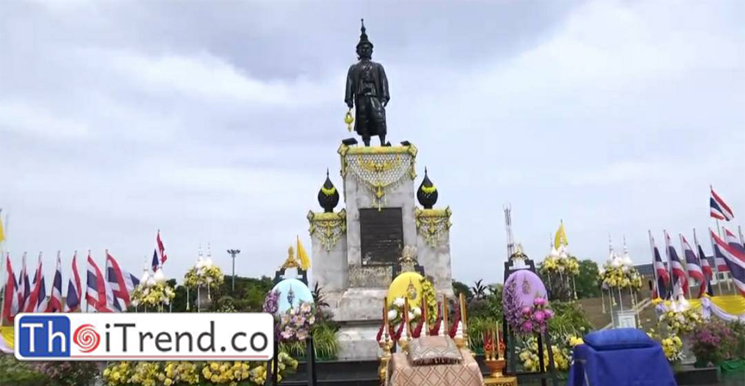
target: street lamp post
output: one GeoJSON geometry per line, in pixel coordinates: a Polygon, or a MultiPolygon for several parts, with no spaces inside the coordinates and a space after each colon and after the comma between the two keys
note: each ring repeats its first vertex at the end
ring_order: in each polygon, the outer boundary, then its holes
{"type": "Polygon", "coordinates": [[[227,252],[228,253],[232,256],[232,290],[234,293],[235,287],[235,259],[236,255],[240,253],[240,250],[236,249],[228,249],[227,252]]]}

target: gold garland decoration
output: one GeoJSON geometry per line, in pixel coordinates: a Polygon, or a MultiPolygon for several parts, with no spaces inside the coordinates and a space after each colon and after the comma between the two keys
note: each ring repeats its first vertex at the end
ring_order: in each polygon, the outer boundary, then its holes
{"type": "Polygon", "coordinates": [[[451,228],[452,224],[450,221],[450,217],[452,213],[451,209],[448,207],[445,209],[421,209],[417,208],[415,212],[417,232],[424,237],[426,243],[432,247],[436,247],[441,243],[444,233],[451,228]]]}
{"type": "Polygon", "coordinates": [[[387,191],[400,184],[407,175],[412,179],[416,179],[415,160],[418,151],[415,145],[382,147],[352,147],[342,144],[338,151],[341,157],[342,168],[341,174],[344,179],[350,170],[353,176],[370,190],[373,195],[373,204],[381,209],[383,205],[383,198],[387,191]]]}
{"type": "Polygon", "coordinates": [[[435,185],[433,185],[430,187],[422,186],[421,189],[424,193],[429,194],[430,194],[434,193],[437,189],[435,185]]]}
{"type": "Polygon", "coordinates": [[[329,251],[335,246],[338,241],[346,232],[346,212],[343,208],[340,212],[334,213],[315,213],[311,211],[309,212],[307,217],[310,224],[309,232],[311,236],[316,235],[324,248],[329,251]]]}
{"type": "Polygon", "coordinates": [[[322,186],[321,188],[321,192],[326,196],[330,196],[334,194],[336,191],[336,187],[332,186],[329,190],[329,188],[325,188],[325,186],[322,186]]]}

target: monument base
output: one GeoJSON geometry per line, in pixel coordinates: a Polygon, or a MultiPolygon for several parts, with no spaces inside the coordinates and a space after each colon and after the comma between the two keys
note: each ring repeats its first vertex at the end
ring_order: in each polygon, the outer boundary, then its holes
{"type": "Polygon", "coordinates": [[[380,357],[381,351],[376,339],[382,320],[378,321],[343,323],[340,329],[339,336],[339,349],[338,360],[376,360],[380,357]]]}

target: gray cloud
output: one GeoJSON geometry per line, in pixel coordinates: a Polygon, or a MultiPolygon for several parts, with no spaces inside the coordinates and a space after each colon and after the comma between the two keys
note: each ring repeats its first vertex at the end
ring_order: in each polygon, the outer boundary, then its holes
{"type": "Polygon", "coordinates": [[[299,234],[309,244],[305,214],[316,207],[315,196],[328,166],[338,186],[338,141],[348,136],[343,124],[342,84],[359,35],[359,17],[365,17],[377,60],[386,65],[393,96],[388,112],[393,140],[409,139],[419,147],[418,169],[426,165],[440,190],[440,204],[453,207],[452,252],[456,279],[499,281],[505,241],[501,206],[512,203],[516,235],[531,256],[540,259],[548,250],[549,236],[564,219],[573,253],[600,261],[606,257],[608,233],[618,246],[624,233],[635,261],[649,261],[646,230],[684,232],[713,225],[707,216],[708,184],[713,183],[738,214],[745,206],[742,168],[736,160],[744,142],[745,73],[743,3],[735,1],[670,3],[664,2],[276,2],[33,2],[5,2],[0,19],[0,177],[0,205],[11,213],[8,246],[17,262],[21,251],[44,251],[50,276],[55,250],[62,249],[66,267],[73,250],[91,249],[100,262],[107,247],[128,269],[138,271],[154,246],[155,231],[160,228],[172,259],[166,268],[168,276],[179,277],[195,259],[198,246],[211,243],[217,262],[228,268],[227,247],[243,249],[238,268],[241,275],[271,274],[284,258],[287,245],[299,234]]]}

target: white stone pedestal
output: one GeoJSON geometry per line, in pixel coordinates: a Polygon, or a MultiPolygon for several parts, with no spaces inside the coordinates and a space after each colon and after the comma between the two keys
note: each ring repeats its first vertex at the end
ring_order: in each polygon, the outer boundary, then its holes
{"type": "Polygon", "coordinates": [[[342,145],[340,149],[345,209],[337,213],[308,213],[313,247],[312,281],[323,288],[326,300],[334,314],[334,320],[340,323],[340,359],[358,360],[375,359],[379,356],[379,347],[375,339],[382,320],[383,302],[393,277],[393,265],[363,265],[360,209],[400,208],[402,216],[403,246],[416,246],[418,250],[418,262],[424,269],[426,275],[432,278],[437,294],[453,297],[449,235],[451,210],[425,210],[417,208],[415,202],[415,158],[418,150],[414,146],[374,147],[349,147],[342,145]]]}

